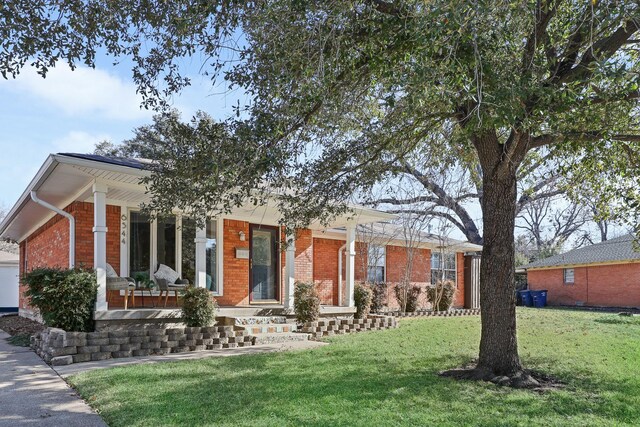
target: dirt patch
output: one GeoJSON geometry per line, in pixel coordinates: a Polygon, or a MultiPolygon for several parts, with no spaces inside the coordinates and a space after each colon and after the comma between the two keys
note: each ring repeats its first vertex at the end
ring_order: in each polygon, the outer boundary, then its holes
{"type": "Polygon", "coordinates": [[[511,375],[497,375],[489,370],[478,368],[474,363],[461,368],[444,371],[439,374],[440,376],[453,378],[459,380],[470,380],[491,382],[497,385],[519,389],[528,389],[537,392],[542,393],[553,390],[564,388],[565,384],[553,377],[543,373],[536,371],[524,369],[511,375]]]}
{"type": "Polygon", "coordinates": [[[0,328],[10,335],[14,336],[17,335],[32,335],[38,333],[46,327],[40,323],[34,321],[17,315],[1,316],[0,319],[0,328]]]}

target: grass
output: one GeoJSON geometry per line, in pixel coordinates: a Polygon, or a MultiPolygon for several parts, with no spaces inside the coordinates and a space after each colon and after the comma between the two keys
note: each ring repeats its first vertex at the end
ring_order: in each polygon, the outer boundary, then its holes
{"type": "Polygon", "coordinates": [[[11,344],[16,346],[29,347],[30,345],[30,337],[31,335],[27,333],[21,333],[23,334],[18,334],[7,338],[7,341],[11,344]]]}
{"type": "Polygon", "coordinates": [[[526,366],[552,374],[566,383],[566,388],[543,393],[503,388],[489,383],[467,382],[438,377],[437,372],[467,363],[476,356],[479,338],[479,318],[404,319],[397,330],[365,333],[332,338],[330,346],[307,351],[131,366],[90,372],[71,377],[70,381],[111,426],[202,425],[338,426],[457,425],[513,426],[517,425],[572,426],[640,425],[640,329],[637,323],[614,322],[615,315],[565,310],[518,309],[520,354],[526,366]]]}

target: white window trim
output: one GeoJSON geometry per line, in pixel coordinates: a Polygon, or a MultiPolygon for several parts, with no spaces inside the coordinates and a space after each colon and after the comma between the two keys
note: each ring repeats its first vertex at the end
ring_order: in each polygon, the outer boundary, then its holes
{"type": "MultiPolygon", "coordinates": [[[[223,296],[224,272],[224,256],[223,245],[224,217],[218,217],[214,219],[216,222],[216,238],[217,242],[216,253],[216,260],[217,266],[216,277],[218,285],[218,292],[211,292],[213,296],[223,296]]],[[[132,212],[140,212],[140,209],[132,208],[127,208],[123,206],[121,209],[121,214],[126,211],[126,241],[120,245],[121,272],[121,276],[130,276],[129,266],[130,220],[132,212]]],[[[182,215],[176,212],[176,272],[182,276],[182,215]]],[[[150,240],[150,277],[153,277],[154,267],[157,263],[157,220],[154,219],[151,223],[150,240]]]]}
{"type": "MultiPolygon", "coordinates": [[[[430,258],[430,266],[431,268],[429,280],[431,281],[431,273],[434,269],[433,268],[433,264],[432,259],[434,254],[438,254],[442,255],[449,254],[453,254],[454,258],[454,269],[445,269],[445,271],[452,271],[455,273],[454,276],[454,283],[458,288],[458,259],[457,252],[443,251],[445,252],[437,251],[436,252],[432,252],[432,256],[430,258]]],[[[441,258],[440,262],[443,263],[443,261],[441,258]]],[[[438,271],[441,269],[437,269],[438,271]]]]}
{"type": "Polygon", "coordinates": [[[384,256],[382,258],[382,265],[377,265],[374,267],[383,267],[383,283],[387,283],[387,269],[386,265],[387,251],[387,245],[381,244],[377,244],[373,243],[375,244],[369,244],[367,247],[367,269],[366,273],[367,277],[367,281],[369,281],[369,250],[371,246],[380,247],[378,248],[383,248],[384,252],[384,256]]]}
{"type": "Polygon", "coordinates": [[[575,269],[573,268],[564,268],[563,271],[563,284],[566,285],[575,285],[575,269]],[[567,281],[567,270],[572,270],[573,274],[572,273],[573,279],[571,282],[567,281]]]}

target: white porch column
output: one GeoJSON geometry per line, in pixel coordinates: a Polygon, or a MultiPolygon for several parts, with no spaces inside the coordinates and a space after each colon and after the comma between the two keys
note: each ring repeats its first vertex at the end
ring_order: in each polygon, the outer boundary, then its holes
{"type": "Polygon", "coordinates": [[[107,187],[104,183],[95,182],[93,185],[94,209],[94,225],[93,229],[94,241],[94,266],[98,287],[96,302],[96,311],[103,311],[108,309],[107,299],[106,278],[106,266],[107,262],[106,245],[107,228],[106,223],[106,199],[107,187]]]}
{"type": "Polygon", "coordinates": [[[293,310],[294,306],[295,275],[295,236],[291,234],[287,236],[288,245],[286,250],[285,263],[285,278],[284,301],[284,308],[293,310]]]}
{"type": "Polygon", "coordinates": [[[195,278],[195,287],[206,287],[206,228],[199,227],[196,228],[195,247],[195,267],[196,271],[195,278]]]}
{"type": "Polygon", "coordinates": [[[346,307],[355,307],[354,299],[355,277],[355,258],[356,254],[355,245],[355,224],[349,223],[346,228],[346,270],[345,274],[346,286],[346,307]]]}

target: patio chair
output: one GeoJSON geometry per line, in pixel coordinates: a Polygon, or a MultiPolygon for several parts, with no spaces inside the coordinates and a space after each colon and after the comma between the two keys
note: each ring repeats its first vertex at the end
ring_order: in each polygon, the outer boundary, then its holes
{"type": "Polygon", "coordinates": [[[158,306],[162,300],[163,292],[165,295],[164,307],[166,307],[171,290],[173,291],[175,296],[176,306],[178,306],[179,292],[183,292],[189,285],[189,280],[185,279],[180,279],[178,273],[166,265],[160,264],[157,271],[154,274],[154,278],[158,286],[159,291],[158,300],[158,306]]]}
{"type": "Polygon", "coordinates": [[[128,300],[130,296],[132,299],[132,304],[135,305],[135,293],[136,285],[134,280],[129,277],[119,277],[111,265],[107,264],[107,286],[108,302],[110,302],[111,294],[109,291],[125,291],[124,300],[124,309],[128,310],[128,300]]]}

